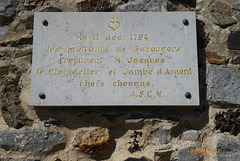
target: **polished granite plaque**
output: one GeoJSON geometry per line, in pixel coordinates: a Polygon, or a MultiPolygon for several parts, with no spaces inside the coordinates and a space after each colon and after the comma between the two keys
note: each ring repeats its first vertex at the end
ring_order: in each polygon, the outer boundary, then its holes
{"type": "Polygon", "coordinates": [[[196,21],[194,12],[154,12],[120,13],[116,12],[100,13],[86,13],[82,12],[70,13],[47,13],[42,12],[34,14],[34,31],[33,52],[32,71],[31,94],[31,106],[108,106],[127,105],[170,106],[199,105],[199,91],[196,35],[196,21]]]}

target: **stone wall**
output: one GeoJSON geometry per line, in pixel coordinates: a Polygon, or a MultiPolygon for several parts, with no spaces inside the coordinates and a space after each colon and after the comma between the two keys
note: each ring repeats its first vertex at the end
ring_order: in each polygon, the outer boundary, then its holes
{"type": "Polygon", "coordinates": [[[38,0],[0,0],[0,106],[1,110],[0,117],[0,160],[7,161],[86,161],[97,160],[120,161],[165,161],[174,160],[185,161],[189,160],[208,161],[235,161],[240,160],[240,50],[240,2],[235,0],[123,0],[38,0]],[[141,11],[161,12],[172,11],[195,11],[197,20],[197,33],[201,105],[197,107],[66,107],[30,107],[31,70],[33,27],[33,12],[70,12],[93,11],[118,11],[123,12],[132,11],[136,12],[141,11]]]}

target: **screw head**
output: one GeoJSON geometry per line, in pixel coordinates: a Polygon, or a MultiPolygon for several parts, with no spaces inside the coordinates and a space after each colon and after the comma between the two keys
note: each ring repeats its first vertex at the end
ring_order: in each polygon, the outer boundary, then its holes
{"type": "Polygon", "coordinates": [[[47,20],[45,18],[42,22],[42,23],[44,26],[48,26],[49,24],[47,20]]]}
{"type": "Polygon", "coordinates": [[[186,27],[187,26],[189,25],[189,21],[187,19],[183,19],[183,23],[186,27]]]}
{"type": "Polygon", "coordinates": [[[45,99],[46,97],[46,95],[42,92],[40,93],[39,94],[40,99],[45,99]]]}
{"type": "Polygon", "coordinates": [[[191,93],[190,92],[186,92],[185,95],[185,96],[187,99],[191,99],[191,93]]]}

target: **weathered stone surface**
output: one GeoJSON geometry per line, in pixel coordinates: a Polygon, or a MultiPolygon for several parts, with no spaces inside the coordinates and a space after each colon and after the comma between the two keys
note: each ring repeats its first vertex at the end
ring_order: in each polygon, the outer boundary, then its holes
{"type": "Polygon", "coordinates": [[[127,123],[136,124],[141,122],[145,120],[142,118],[139,119],[128,119],[124,121],[127,123]]]}
{"type": "Polygon", "coordinates": [[[170,142],[171,138],[171,129],[159,129],[153,133],[153,136],[157,137],[159,140],[161,144],[166,144],[170,142]]]}
{"type": "Polygon", "coordinates": [[[227,40],[228,47],[229,49],[234,50],[240,50],[240,31],[238,31],[231,33],[228,37],[228,42],[227,40]]]}
{"type": "Polygon", "coordinates": [[[232,12],[234,17],[239,21],[240,21],[240,4],[237,5],[233,7],[233,11],[232,12]]]}
{"type": "Polygon", "coordinates": [[[169,161],[172,153],[174,150],[170,149],[171,150],[155,150],[154,153],[154,161],[169,161]]]}
{"type": "Polygon", "coordinates": [[[8,125],[8,126],[16,128],[20,128],[24,126],[31,126],[33,121],[26,116],[24,111],[20,104],[22,102],[19,100],[19,96],[21,92],[21,88],[18,85],[18,84],[20,77],[20,73],[14,65],[8,65],[10,66],[6,66],[0,67],[0,74],[5,79],[2,79],[0,83],[2,84],[0,92],[0,105],[2,114],[5,121],[8,125]],[[13,75],[14,74],[15,76],[11,78],[7,76],[9,73],[13,75]]]}
{"type": "Polygon", "coordinates": [[[8,126],[13,127],[18,129],[23,127],[26,126],[31,126],[33,122],[33,120],[29,119],[26,115],[25,111],[24,110],[21,106],[21,102],[19,98],[21,91],[20,86],[19,88],[18,84],[20,77],[20,73],[18,72],[16,67],[12,65],[7,66],[9,67],[0,67],[0,72],[1,76],[5,76],[4,77],[10,73],[13,74],[13,73],[17,75],[14,78],[10,78],[6,76],[6,79],[2,79],[3,81],[4,82],[1,81],[2,84],[0,92],[0,105],[2,114],[5,121],[8,125],[8,126]]]}
{"type": "Polygon", "coordinates": [[[209,9],[209,10],[214,18],[216,19],[218,25],[220,25],[222,27],[226,27],[231,25],[237,22],[234,20],[236,19],[232,18],[231,7],[228,5],[222,2],[217,1],[213,3],[209,9]]]}
{"type": "Polygon", "coordinates": [[[140,0],[136,1],[131,1],[125,4],[118,6],[118,8],[117,9],[123,12],[134,12],[147,11],[158,12],[165,11],[167,6],[167,2],[164,0],[140,0]]]}
{"type": "Polygon", "coordinates": [[[1,0],[0,3],[0,25],[1,25],[7,22],[8,20],[9,22],[9,18],[14,15],[15,11],[16,8],[19,2],[19,0],[1,0]]]}
{"type": "Polygon", "coordinates": [[[217,53],[206,53],[206,57],[209,63],[214,64],[221,64],[225,63],[226,59],[227,58],[223,56],[219,56],[217,53]]]}
{"type": "Polygon", "coordinates": [[[190,130],[183,132],[181,139],[185,141],[196,141],[198,139],[198,135],[199,136],[197,131],[195,130],[190,130]]]}
{"type": "Polygon", "coordinates": [[[179,161],[198,161],[198,157],[196,152],[196,148],[193,146],[189,146],[191,147],[188,147],[184,149],[179,150],[178,155],[178,157],[179,161]],[[191,152],[191,149],[193,149],[193,152],[191,152]]]}
{"type": "Polygon", "coordinates": [[[236,161],[240,160],[240,143],[238,142],[231,141],[225,140],[219,140],[217,146],[217,150],[219,147],[220,151],[221,152],[217,153],[218,161],[236,161]]]}
{"type": "Polygon", "coordinates": [[[95,11],[102,12],[111,11],[111,7],[110,2],[109,0],[103,0],[99,1],[93,0],[86,0],[84,1],[78,2],[77,5],[78,11],[86,12],[86,11],[90,12],[88,11],[93,11],[97,12],[95,11]]]}
{"type": "Polygon", "coordinates": [[[30,7],[43,6],[48,4],[44,1],[46,0],[25,0],[24,5],[26,7],[30,7]]]}
{"type": "Polygon", "coordinates": [[[18,53],[15,57],[16,58],[22,57],[27,55],[32,54],[32,48],[28,48],[30,49],[27,49],[18,53]]]}
{"type": "Polygon", "coordinates": [[[208,94],[209,96],[212,95],[216,101],[222,101],[231,103],[236,104],[240,104],[240,77],[236,71],[235,69],[228,68],[224,68],[219,66],[212,65],[209,70],[208,80],[209,78],[208,85],[208,94]]]}
{"type": "Polygon", "coordinates": [[[240,57],[238,57],[232,61],[232,64],[240,64],[240,57]]]}
{"type": "Polygon", "coordinates": [[[63,143],[62,138],[63,140],[63,135],[60,133],[55,131],[49,132],[45,131],[41,129],[30,129],[25,131],[19,132],[12,132],[6,131],[0,132],[0,144],[2,147],[13,148],[11,149],[27,152],[37,152],[48,151],[52,149],[53,147],[62,143],[63,143]]]}
{"type": "Polygon", "coordinates": [[[41,161],[39,159],[29,158],[13,159],[14,158],[0,158],[1,161],[41,161]]]}
{"type": "Polygon", "coordinates": [[[0,27],[0,39],[4,37],[8,29],[8,26],[2,26],[4,27],[0,27]]]}
{"type": "Polygon", "coordinates": [[[72,144],[74,147],[78,147],[80,150],[93,155],[103,155],[107,153],[110,149],[111,145],[113,142],[114,141],[113,138],[108,129],[102,128],[93,128],[91,129],[84,129],[79,131],[74,140],[72,143],[72,144]]]}

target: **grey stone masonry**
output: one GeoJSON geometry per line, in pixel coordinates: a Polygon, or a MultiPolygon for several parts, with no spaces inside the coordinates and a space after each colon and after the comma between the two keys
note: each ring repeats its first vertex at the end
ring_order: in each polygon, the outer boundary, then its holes
{"type": "Polygon", "coordinates": [[[15,150],[18,150],[26,152],[38,152],[51,150],[53,147],[59,144],[63,143],[62,140],[63,137],[61,133],[53,131],[54,132],[48,132],[41,129],[31,129],[21,132],[12,132],[6,131],[0,132],[0,144],[2,147],[6,147],[11,148],[15,150]]]}
{"type": "Polygon", "coordinates": [[[240,159],[240,143],[232,141],[224,140],[219,140],[217,146],[217,150],[219,147],[220,151],[221,152],[217,153],[218,161],[239,161],[240,159]]]}
{"type": "Polygon", "coordinates": [[[208,83],[208,95],[210,98],[211,94],[215,100],[218,101],[228,102],[234,104],[240,104],[240,77],[236,71],[235,69],[229,68],[225,68],[218,66],[214,66],[216,65],[212,66],[211,66],[209,70],[208,83]]]}

